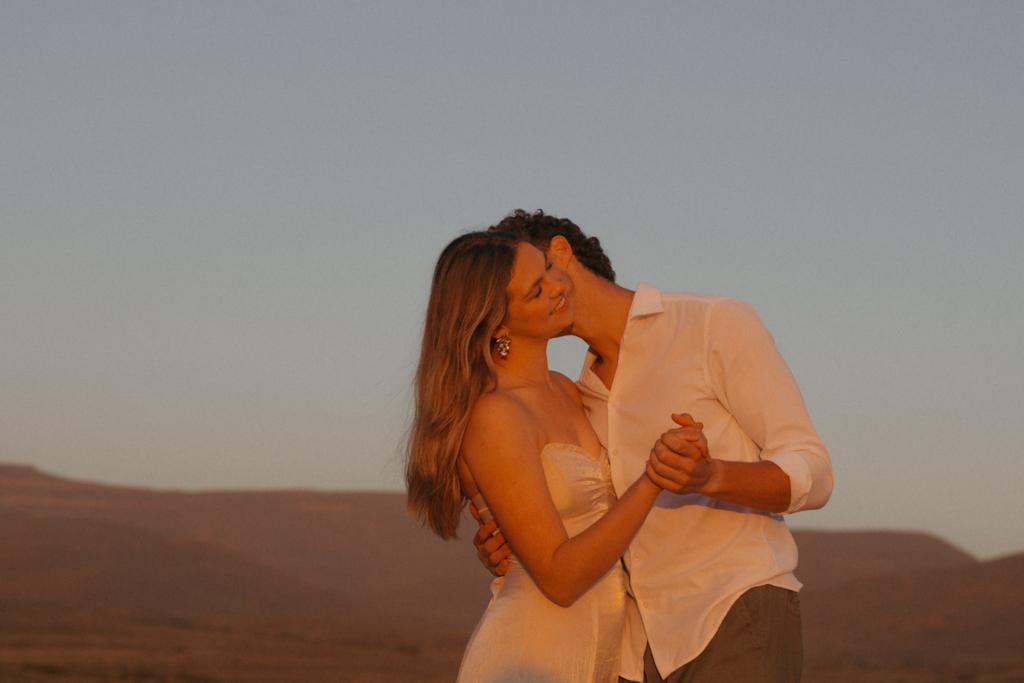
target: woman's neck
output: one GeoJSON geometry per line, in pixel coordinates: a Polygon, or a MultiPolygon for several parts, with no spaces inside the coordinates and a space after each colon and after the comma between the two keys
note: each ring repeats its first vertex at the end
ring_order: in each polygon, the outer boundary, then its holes
{"type": "Polygon", "coordinates": [[[547,341],[530,343],[525,340],[519,340],[518,345],[514,339],[507,359],[495,358],[495,365],[499,388],[515,388],[523,386],[550,386],[551,380],[547,354],[547,341]]]}

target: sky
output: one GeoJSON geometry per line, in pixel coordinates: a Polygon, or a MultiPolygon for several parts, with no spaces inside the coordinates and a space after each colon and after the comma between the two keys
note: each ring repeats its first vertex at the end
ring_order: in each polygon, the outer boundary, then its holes
{"type": "MultiPolygon", "coordinates": [[[[984,558],[1024,550],[1024,452],[1019,408],[1024,404],[1024,125],[1024,4],[1008,2],[648,2],[308,2],[7,2],[0,14],[0,462],[28,463],[56,475],[126,485],[182,489],[291,488],[401,490],[402,448],[430,274],[442,246],[461,232],[493,224],[515,207],[567,216],[603,242],[623,284],[735,296],[756,306],[797,379],[834,464],[837,488],[827,508],[790,517],[794,528],[921,530],[934,533],[984,558]]],[[[584,347],[569,338],[551,344],[552,367],[576,377],[584,347]]]]}

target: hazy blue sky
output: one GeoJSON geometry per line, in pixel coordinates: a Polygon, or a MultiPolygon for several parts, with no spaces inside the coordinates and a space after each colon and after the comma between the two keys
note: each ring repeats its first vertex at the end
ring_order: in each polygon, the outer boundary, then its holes
{"type": "MultiPolygon", "coordinates": [[[[737,296],[757,306],[798,379],[834,461],[838,489],[826,510],[792,517],[794,526],[930,530],[984,556],[1024,549],[1024,428],[1019,411],[1024,403],[1024,4],[1007,2],[496,3],[492,2],[202,3],[60,3],[4,2],[0,25],[0,460],[31,463],[59,475],[126,484],[181,488],[292,487],[396,489],[401,485],[399,453],[430,270],[442,246],[462,230],[489,225],[517,206],[569,216],[603,241],[624,283],[737,296]]],[[[575,377],[582,347],[564,340],[552,349],[553,365],[575,377]]]]}

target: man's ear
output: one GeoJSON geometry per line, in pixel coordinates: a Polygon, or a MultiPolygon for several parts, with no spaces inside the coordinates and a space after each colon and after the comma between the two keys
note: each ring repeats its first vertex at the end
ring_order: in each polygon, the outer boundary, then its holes
{"type": "Polygon", "coordinates": [[[557,235],[551,238],[547,251],[547,254],[550,261],[563,270],[567,269],[569,263],[574,256],[572,248],[565,236],[557,235]]]}

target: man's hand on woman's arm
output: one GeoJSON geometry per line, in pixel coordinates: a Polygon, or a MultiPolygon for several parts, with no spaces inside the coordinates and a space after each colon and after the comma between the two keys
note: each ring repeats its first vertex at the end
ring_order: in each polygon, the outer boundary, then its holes
{"type": "MultiPolygon", "coordinates": [[[[512,555],[511,550],[495,521],[491,519],[485,523],[481,523],[473,542],[477,550],[479,560],[488,571],[495,576],[503,576],[508,568],[509,559],[512,555]]],[[[476,521],[481,522],[479,512],[474,504],[470,503],[469,508],[472,515],[476,521]]]]}

